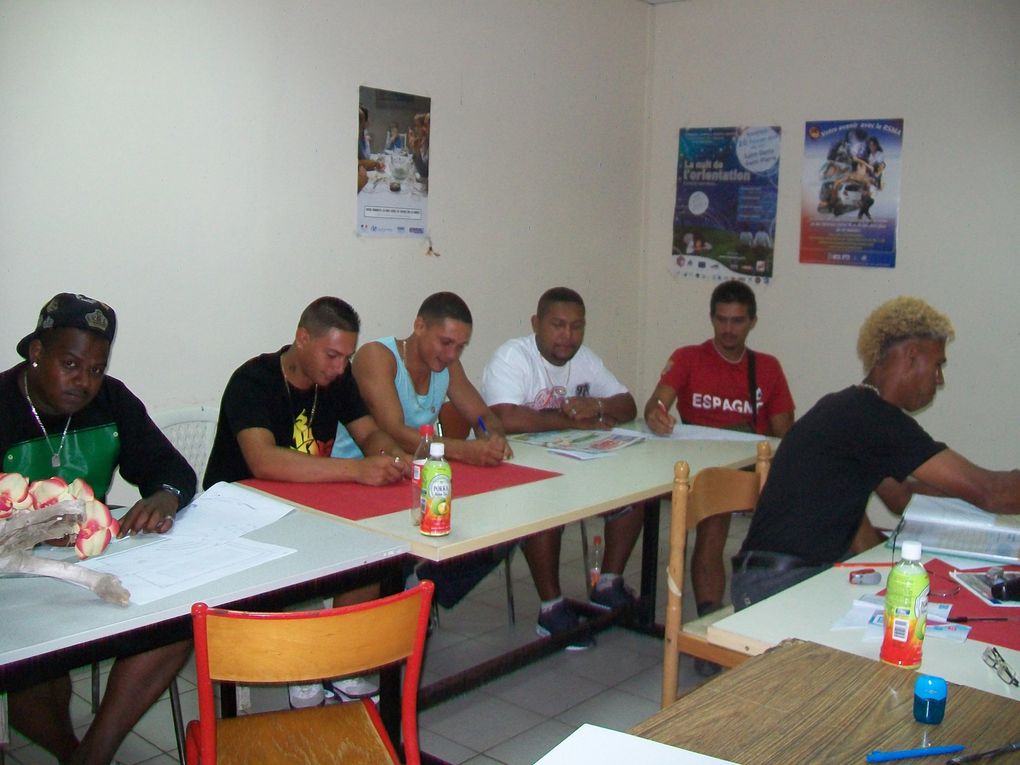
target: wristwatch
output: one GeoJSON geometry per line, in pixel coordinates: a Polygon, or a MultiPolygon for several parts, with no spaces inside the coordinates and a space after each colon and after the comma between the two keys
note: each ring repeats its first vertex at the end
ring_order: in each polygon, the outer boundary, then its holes
{"type": "Polygon", "coordinates": [[[169,493],[176,497],[179,510],[182,503],[182,491],[171,485],[163,483],[165,484],[161,484],[160,489],[169,493]]]}

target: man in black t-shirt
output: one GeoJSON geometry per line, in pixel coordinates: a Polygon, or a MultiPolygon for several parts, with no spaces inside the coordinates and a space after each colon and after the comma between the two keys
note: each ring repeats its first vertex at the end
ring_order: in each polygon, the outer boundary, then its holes
{"type": "Polygon", "coordinates": [[[868,498],[874,490],[893,512],[901,513],[913,493],[958,497],[992,513],[1020,514],[1020,470],[994,471],[980,467],[930,437],[909,414],[930,404],[943,380],[946,342],[954,336],[950,320],[920,299],[899,296],[876,309],[861,327],[857,349],[866,371],[864,382],[825,396],[790,428],[778,449],[741,552],[734,559],[732,590],[734,607],[738,610],[795,584],[851,554],[863,551],[883,541],[864,515],[868,498]]]}
{"type": "Polygon", "coordinates": [[[216,435],[203,484],[207,488],[219,481],[235,481],[252,478],[297,482],[347,481],[370,485],[386,485],[400,480],[410,473],[410,458],[386,433],[379,429],[364,404],[353,376],[345,372],[356,347],[361,320],[350,305],[336,297],[321,297],[308,306],[301,315],[293,343],[274,353],[263,354],[248,361],[232,374],[223,395],[216,435]],[[365,455],[362,459],[329,459],[338,422],[344,425],[365,455]]]}

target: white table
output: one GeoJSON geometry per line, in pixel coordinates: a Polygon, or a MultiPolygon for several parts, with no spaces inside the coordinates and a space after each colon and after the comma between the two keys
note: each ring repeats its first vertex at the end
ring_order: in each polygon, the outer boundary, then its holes
{"type": "Polygon", "coordinates": [[[294,602],[306,596],[300,589],[320,580],[323,591],[330,590],[329,579],[365,566],[397,559],[409,550],[405,543],[317,514],[295,511],[276,522],[249,534],[248,538],[297,549],[295,553],[142,606],[130,604],[125,608],[104,602],[88,590],[52,579],[38,577],[0,578],[0,691],[46,666],[52,671],[74,667],[107,655],[124,636],[134,633],[167,641],[190,635],[190,606],[197,601],[221,605],[276,593],[285,599],[292,588],[294,602]]]}
{"type": "MultiPolygon", "coordinates": [[[[834,631],[830,627],[850,609],[852,602],[862,595],[882,591],[889,568],[878,568],[884,580],[880,585],[850,585],[848,578],[849,568],[831,568],[803,582],[721,620],[708,628],[707,639],[712,643],[750,655],[757,655],[788,638],[799,638],[878,661],[881,641],[865,641],[861,629],[834,631]]],[[[942,677],[949,681],[1020,701],[1020,689],[1006,684],[983,662],[981,655],[987,644],[971,639],[961,643],[929,637],[924,642],[921,672],[942,677]]],[[[887,561],[891,558],[889,549],[881,545],[850,560],[866,562],[887,561]]],[[[1001,654],[1015,671],[1020,670],[1020,651],[999,647],[1001,654]]],[[[980,561],[959,561],[960,566],[980,567],[980,561]]]]}
{"type": "MultiPolygon", "coordinates": [[[[407,509],[359,521],[358,526],[388,535],[408,544],[414,555],[434,561],[444,560],[592,516],[627,505],[669,494],[672,489],[675,462],[682,459],[690,463],[692,476],[703,467],[718,466],[742,467],[754,463],[757,441],[691,440],[672,440],[652,436],[648,441],[627,447],[602,458],[582,461],[550,452],[543,448],[511,441],[515,462],[526,466],[562,473],[556,477],[463,498],[456,496],[456,467],[454,463],[454,493],[451,534],[441,537],[425,537],[411,524],[407,509]]],[[[779,441],[772,439],[773,448],[779,441]]]]}

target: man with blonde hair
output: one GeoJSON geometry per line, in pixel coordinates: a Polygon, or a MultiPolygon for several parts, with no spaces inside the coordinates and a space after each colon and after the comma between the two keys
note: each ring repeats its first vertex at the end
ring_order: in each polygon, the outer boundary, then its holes
{"type": "Polygon", "coordinates": [[[913,492],[958,497],[992,513],[1020,513],[1020,471],[993,471],[978,466],[929,436],[909,414],[930,404],[943,380],[946,344],[955,334],[950,320],[919,298],[899,297],[884,303],[870,315],[861,328],[857,350],[867,372],[863,382],[824,397],[790,428],[776,454],[770,474],[740,553],[734,558],[733,603],[738,610],[797,583],[842,559],[882,541],[865,516],[868,498],[874,490],[894,512],[901,513],[913,492]]]}

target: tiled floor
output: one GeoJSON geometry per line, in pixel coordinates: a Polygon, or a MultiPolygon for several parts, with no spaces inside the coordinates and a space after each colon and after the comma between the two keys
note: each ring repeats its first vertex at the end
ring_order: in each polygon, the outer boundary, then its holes
{"type": "MultiPolygon", "coordinates": [[[[585,721],[622,731],[657,711],[661,683],[662,641],[613,627],[599,635],[596,647],[584,652],[561,652],[419,714],[422,749],[453,763],[531,765],[585,721]]],[[[524,559],[518,553],[512,564],[518,624],[508,625],[503,568],[498,568],[452,611],[440,611],[440,625],[429,640],[425,670],[425,683],[532,639],[538,602],[524,559]]],[[[118,752],[118,762],[160,765],[178,762],[168,698],[164,698],[146,714],[118,752]]],[[[578,524],[573,524],[564,534],[561,577],[566,594],[579,598],[584,590],[578,524]]],[[[19,765],[52,764],[56,760],[15,733],[7,761],[19,765]]],[[[90,721],[88,671],[75,672],[72,716],[81,731],[90,721]]],[[[252,708],[257,711],[287,706],[285,689],[259,687],[252,692],[252,708]]],[[[185,720],[198,717],[193,668],[188,666],[179,681],[185,720]]],[[[682,690],[701,682],[687,657],[681,657],[680,684],[682,690]]],[[[729,545],[735,551],[746,532],[748,519],[737,517],[732,525],[729,545]]],[[[660,569],[665,567],[669,512],[663,506],[660,569]]],[[[640,544],[628,567],[627,581],[638,583],[640,544]]],[[[664,612],[665,588],[660,575],[657,614],[660,621],[664,612]]],[[[684,599],[685,613],[692,600],[689,594],[684,599]]],[[[589,522],[591,534],[601,522],[589,522]]]]}

